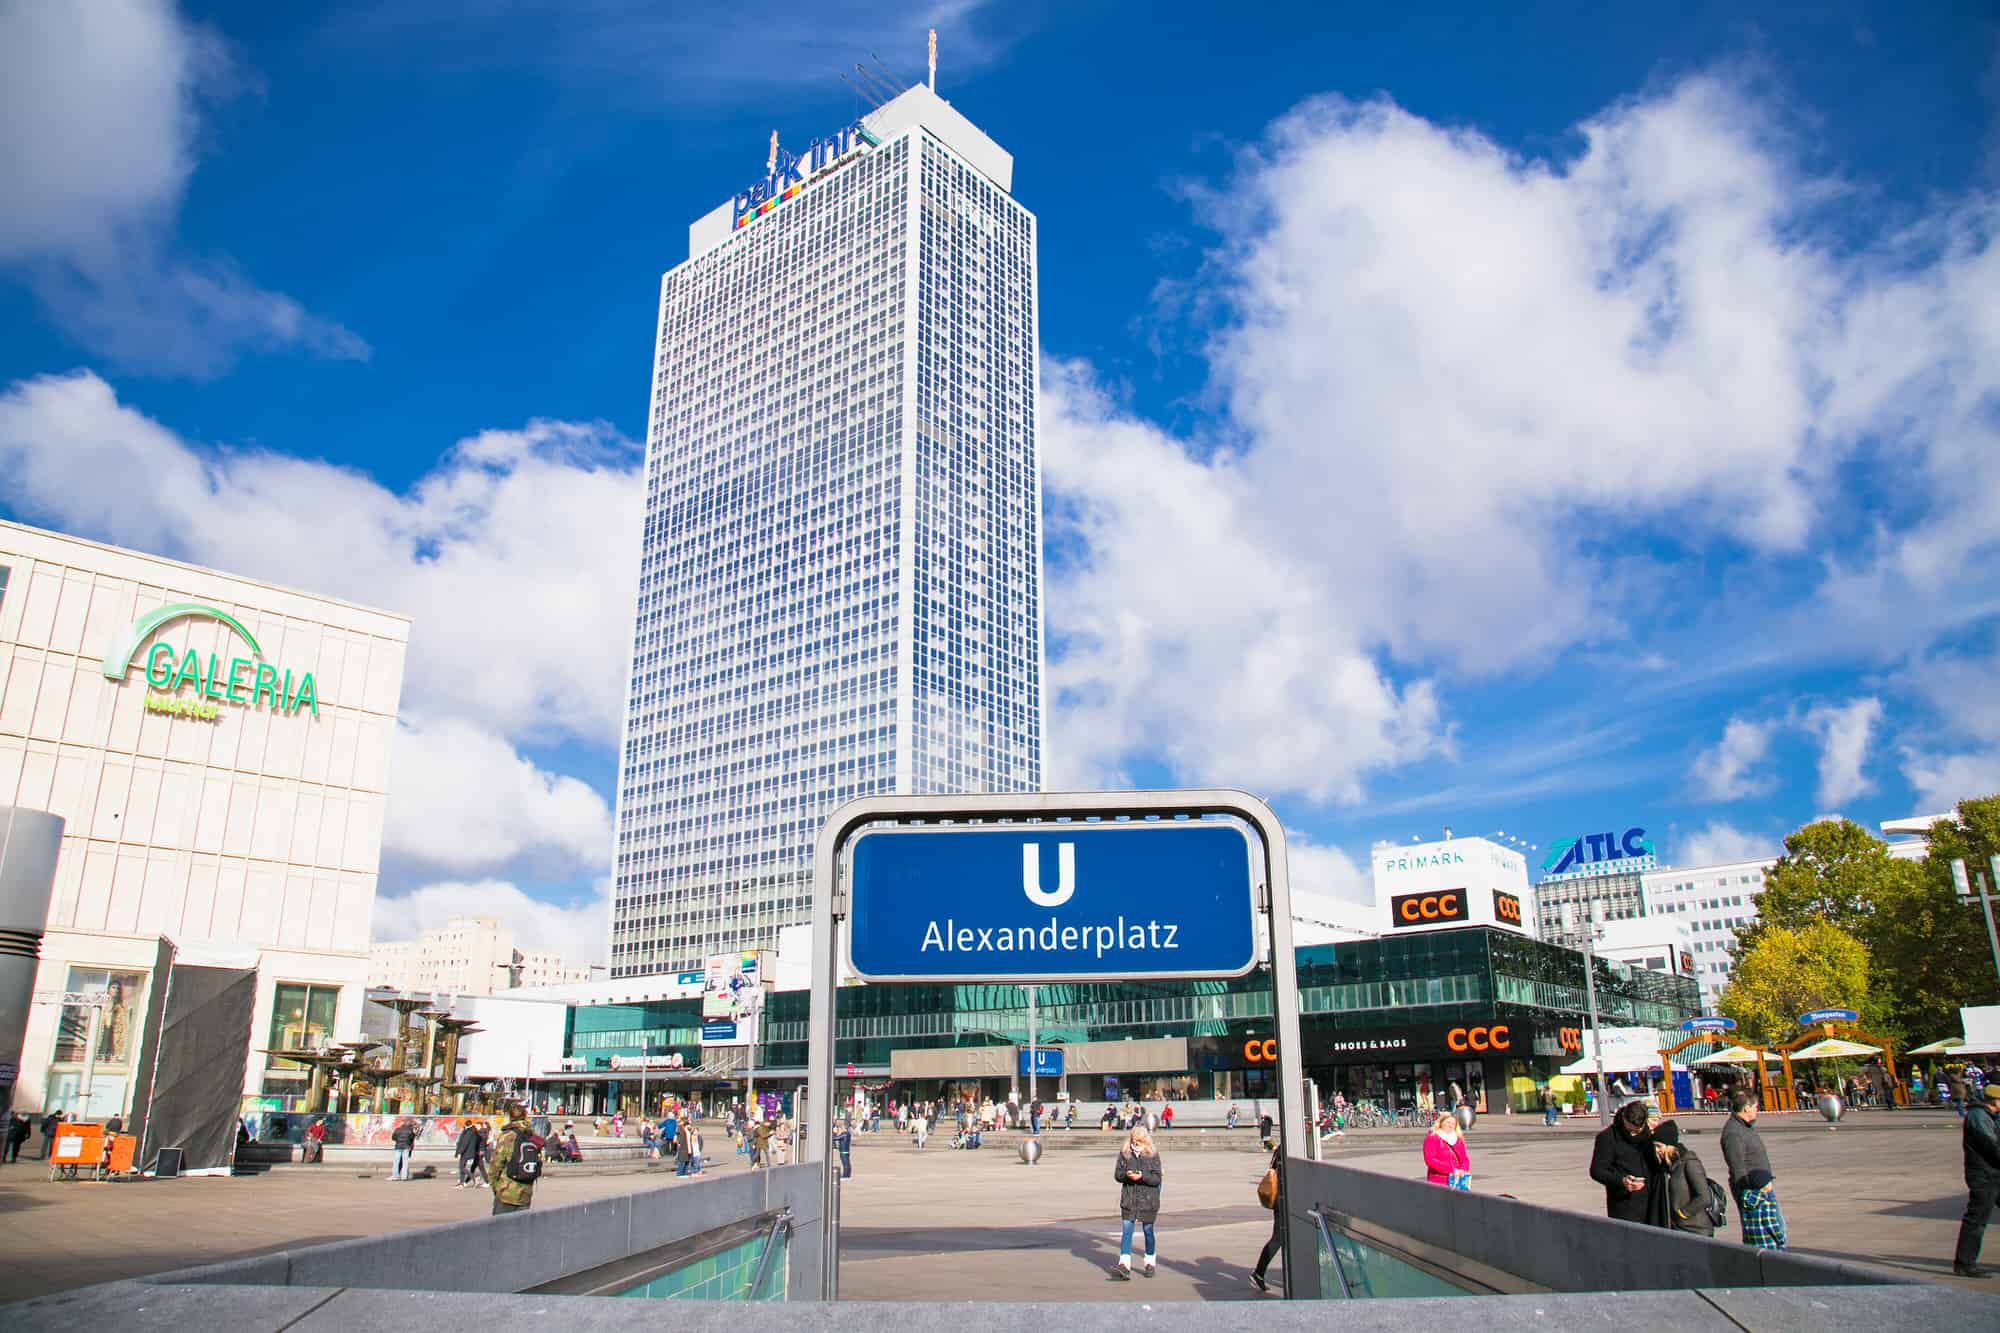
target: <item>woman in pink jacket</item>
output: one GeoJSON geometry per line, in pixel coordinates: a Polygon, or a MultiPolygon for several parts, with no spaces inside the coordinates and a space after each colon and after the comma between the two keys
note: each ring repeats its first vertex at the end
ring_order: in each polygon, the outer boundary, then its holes
{"type": "Polygon", "coordinates": [[[1469,1158],[1459,1123],[1451,1112],[1442,1112],[1437,1115],[1432,1129],[1423,1142],[1423,1154],[1429,1183],[1457,1188],[1469,1188],[1469,1158]]]}

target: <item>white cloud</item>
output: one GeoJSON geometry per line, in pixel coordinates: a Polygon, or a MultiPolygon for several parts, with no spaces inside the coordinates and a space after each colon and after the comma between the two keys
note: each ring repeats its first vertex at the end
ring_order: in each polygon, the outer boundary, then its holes
{"type": "Polygon", "coordinates": [[[1941,754],[1905,751],[1902,771],[1915,792],[1917,806],[1923,811],[1942,811],[1953,809],[1960,800],[2000,795],[2000,749],[1970,752],[1941,754]]]}
{"type": "Polygon", "coordinates": [[[1712,822],[1702,829],[1678,839],[1676,864],[1685,867],[1697,867],[1760,859],[1780,854],[1782,849],[1769,838],[1744,831],[1726,823],[1712,822]]]}
{"type": "Polygon", "coordinates": [[[582,780],[541,770],[498,735],[459,719],[418,720],[406,716],[397,732],[386,810],[384,851],[459,874],[510,863],[524,857],[554,858],[566,869],[600,869],[609,863],[612,839],[611,812],[604,798],[582,780]]]}
{"type": "Polygon", "coordinates": [[[1137,755],[1163,759],[1187,781],[1295,790],[1317,799],[1358,799],[1364,772],[1427,754],[1444,744],[1435,693],[1425,680],[1398,688],[1357,645],[1340,618],[1325,611],[1330,593],[1261,526],[1228,458],[1199,464],[1155,428],[1118,413],[1081,367],[1052,364],[1044,368],[1044,476],[1050,491],[1050,542],[1074,545],[1079,554],[1051,568],[1048,601],[1055,711],[1052,786],[1115,784],[1124,765],[1137,755]]]}
{"type": "Polygon", "coordinates": [[[169,0],[94,0],[90,3],[10,5],[0,9],[0,178],[9,182],[7,207],[0,210],[0,265],[10,265],[31,284],[60,326],[81,343],[126,365],[204,375],[219,372],[243,349],[294,345],[330,358],[361,358],[369,353],[365,342],[337,324],[313,315],[288,296],[259,288],[225,259],[184,257],[176,253],[172,229],[194,167],[202,96],[226,91],[235,75],[227,47],[216,34],[183,18],[169,0]]]}
{"type": "Polygon", "coordinates": [[[1821,743],[1816,800],[1823,806],[1835,806],[1874,791],[1874,785],[1863,772],[1872,738],[1883,712],[1879,698],[1858,698],[1842,706],[1822,705],[1809,710],[1804,721],[1805,729],[1816,736],[1821,743]]]}
{"type": "Polygon", "coordinates": [[[1722,738],[1696,758],[1688,774],[1699,798],[1711,801],[1729,801],[1767,793],[1774,785],[1774,779],[1751,771],[1767,756],[1773,726],[1767,723],[1757,723],[1735,716],[1726,724],[1722,738]]]}
{"type": "Polygon", "coordinates": [[[1295,900],[1295,911],[1302,911],[1301,901],[1328,900],[1349,904],[1369,904],[1373,902],[1373,884],[1371,872],[1339,848],[1315,843],[1304,836],[1287,830],[1287,860],[1289,881],[1295,900]]]}
{"type": "Polygon", "coordinates": [[[606,425],[537,421],[518,431],[489,431],[461,442],[405,493],[392,492],[364,474],[325,463],[268,452],[198,449],[126,404],[95,374],[83,372],[20,381],[0,395],[0,464],[14,512],[64,529],[410,615],[414,619],[402,706],[414,716],[462,718],[514,740],[571,736],[599,744],[615,744],[626,690],[641,508],[636,449],[606,425]],[[144,484],[103,485],[105,478],[144,478],[144,484]]]}
{"type": "Polygon", "coordinates": [[[498,880],[434,882],[401,895],[376,897],[370,939],[380,942],[415,938],[425,931],[443,926],[454,915],[489,915],[513,930],[516,948],[526,951],[552,950],[559,953],[569,967],[605,961],[608,942],[609,880],[600,881],[592,893],[577,903],[557,904],[530,897],[510,882],[498,880]]]}
{"type": "MultiPolygon", "coordinates": [[[[1764,625],[1789,606],[1762,599],[1803,556],[1830,570],[1791,642],[1835,638],[1879,657],[1910,641],[1879,629],[1884,615],[1933,626],[2000,608],[1978,578],[2000,533],[2000,440],[1989,405],[2000,388],[1999,205],[1982,197],[1947,202],[1936,221],[1869,241],[1866,214],[1825,208],[1845,187],[1804,167],[1784,111],[1723,77],[1700,77],[1611,106],[1579,127],[1580,150],[1561,160],[1521,157],[1472,130],[1441,127],[1387,103],[1315,99],[1279,120],[1226,186],[1197,197],[1219,240],[1176,311],[1211,318],[1209,392],[1227,413],[1206,437],[1179,440],[1112,408],[1075,367],[1045,367],[1044,433],[1055,548],[1074,561],[1051,568],[1057,759],[1114,776],[1150,754],[1190,780],[1219,776],[1324,798],[1356,798],[1366,776],[1448,745],[1443,691],[1465,675],[1539,669],[1578,646],[1659,667],[1658,625],[1681,621],[1674,662],[1713,660],[1684,589],[1726,567],[1764,625]],[[1887,461],[1923,481],[1859,522],[1843,467],[1887,461]]],[[[1725,749],[1710,759],[1708,790],[1721,800],[1767,788],[1725,749]]]]}

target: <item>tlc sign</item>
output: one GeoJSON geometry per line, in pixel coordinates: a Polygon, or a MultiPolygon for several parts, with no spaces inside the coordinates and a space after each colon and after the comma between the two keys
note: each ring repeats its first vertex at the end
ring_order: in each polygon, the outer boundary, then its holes
{"type": "Polygon", "coordinates": [[[1622,836],[1611,833],[1594,833],[1554,842],[1543,864],[1544,873],[1554,875],[1563,874],[1603,862],[1641,858],[1653,854],[1653,846],[1645,837],[1644,827],[1627,828],[1622,836]]]}

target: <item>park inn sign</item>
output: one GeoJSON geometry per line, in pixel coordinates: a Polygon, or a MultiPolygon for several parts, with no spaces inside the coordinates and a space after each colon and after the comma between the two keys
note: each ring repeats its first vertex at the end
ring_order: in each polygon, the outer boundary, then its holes
{"type": "Polygon", "coordinates": [[[160,693],[147,693],[146,706],[149,711],[213,721],[222,702],[269,709],[288,716],[306,708],[317,719],[317,692],[313,673],[281,669],[264,661],[261,647],[248,629],[227,612],[205,604],[179,603],[163,606],[138,618],[104,658],[100,669],[107,680],[125,681],[145,639],[164,625],[180,619],[203,618],[218,621],[245,643],[250,656],[224,658],[219,654],[202,655],[192,649],[180,650],[165,642],[156,642],[145,656],[144,672],[147,685],[160,693]],[[193,698],[177,697],[191,686],[193,698]]]}

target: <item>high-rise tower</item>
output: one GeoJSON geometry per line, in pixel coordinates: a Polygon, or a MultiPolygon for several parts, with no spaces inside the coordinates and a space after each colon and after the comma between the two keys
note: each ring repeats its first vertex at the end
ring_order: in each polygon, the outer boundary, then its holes
{"type": "Polygon", "coordinates": [[[612,976],[697,968],[711,952],[774,946],[780,926],[809,921],[814,840],[828,814],[847,799],[877,793],[1039,790],[1044,727],[1035,218],[1011,196],[1012,157],[928,88],[919,86],[796,155],[774,151],[766,178],[690,226],[690,257],[662,278],[648,442],[642,567],[619,784],[611,953],[612,976]]]}

